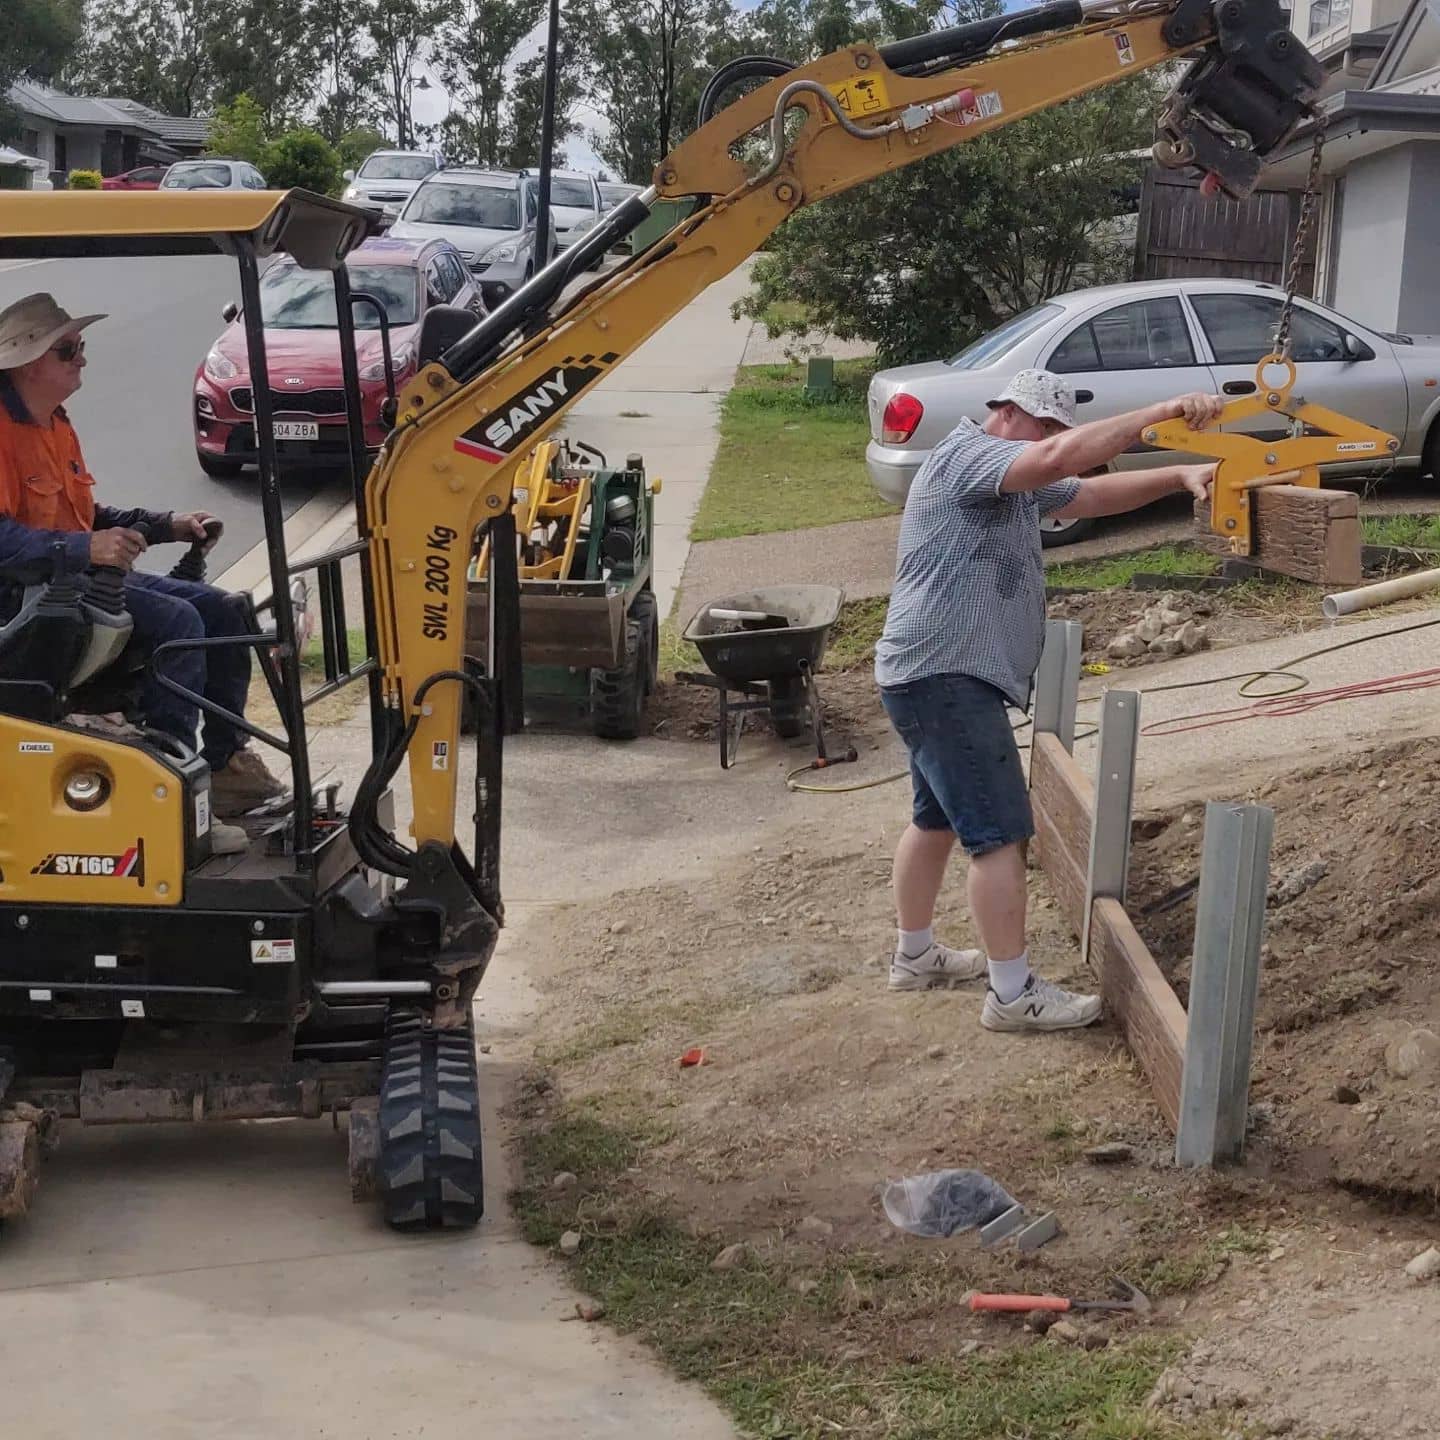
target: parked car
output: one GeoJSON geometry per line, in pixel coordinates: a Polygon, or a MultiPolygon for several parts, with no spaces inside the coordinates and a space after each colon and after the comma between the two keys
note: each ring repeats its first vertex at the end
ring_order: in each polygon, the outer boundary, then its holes
{"type": "Polygon", "coordinates": [[[407,239],[445,238],[458,248],[472,273],[478,277],[487,306],[498,304],[553,258],[558,248],[554,212],[550,216],[549,233],[543,246],[536,241],[538,179],[530,172],[450,168],[431,176],[418,186],[389,233],[407,239]]]}
{"type": "Polygon", "coordinates": [[[145,165],[120,174],[104,177],[101,183],[101,189],[108,191],[130,191],[158,189],[169,167],[165,165],[145,165]]]}
{"type": "Polygon", "coordinates": [[[209,157],[202,159],[179,161],[169,167],[159,185],[160,190],[188,190],[233,189],[263,190],[267,188],[264,178],[256,167],[247,162],[233,159],[209,157]]]}
{"type": "Polygon", "coordinates": [[[599,189],[605,210],[612,209],[632,196],[642,193],[644,187],[620,182],[599,181],[599,189]]]}
{"type": "Polygon", "coordinates": [[[559,248],[564,249],[575,243],[600,220],[605,208],[598,182],[592,173],[554,170],[551,177],[551,209],[554,217],[559,248]]]}
{"type": "MultiPolygon", "coordinates": [[[[287,257],[268,266],[261,280],[260,291],[278,452],[282,461],[307,467],[346,463],[349,455],[332,278],[327,272],[302,269],[287,257]]],[[[372,295],[383,304],[389,321],[393,374],[397,390],[415,373],[417,331],[428,308],[441,304],[467,308],[479,319],[486,313],[481,293],[453,244],[437,239],[403,240],[387,236],[365,240],[346,260],[351,289],[372,295]]],[[[232,303],[223,312],[229,324],[195,372],[193,425],[200,468],[213,477],[233,476],[256,461],[252,395],[242,318],[232,303]]],[[[387,392],[382,334],[373,306],[355,306],[356,339],[366,445],[373,449],[382,444],[387,428],[380,414],[387,392]]]]}
{"type": "MultiPolygon", "coordinates": [[[[643,192],[643,187],[620,182],[599,181],[599,186],[603,204],[607,211],[615,208],[625,200],[643,192]]],[[[617,251],[628,254],[633,252],[632,236],[627,236],[613,247],[617,251]]]]}
{"type": "Polygon", "coordinates": [[[343,177],[348,183],[342,198],[352,203],[378,206],[387,220],[393,222],[421,182],[445,166],[443,156],[440,151],[377,150],[367,157],[357,171],[346,169],[343,177]]]}
{"type": "MultiPolygon", "coordinates": [[[[1240,280],[1184,279],[1096,287],[1058,296],[1011,318],[951,359],[878,371],[867,393],[871,437],[865,456],[872,483],[885,500],[902,505],[913,477],[930,450],[965,416],[982,421],[987,404],[1016,370],[1039,366],[1065,375],[1075,384],[1080,420],[1099,419],[1195,390],[1238,396],[1255,392],[1255,364],[1271,350],[1284,296],[1277,286],[1240,280]]],[[[1298,395],[1392,433],[1402,442],[1393,466],[1440,474],[1440,338],[1376,332],[1313,301],[1297,300],[1292,331],[1298,395]]],[[[1047,545],[1070,543],[1094,528],[1093,520],[1051,521],[1041,537],[1047,545]]],[[[1123,469],[1156,464],[1156,453],[1138,444],[1116,462],[1123,469]]],[[[1393,465],[1389,459],[1344,466],[1344,473],[1387,472],[1393,465]]],[[[1277,428],[1271,416],[1261,414],[1240,426],[1261,435],[1277,428]]]]}

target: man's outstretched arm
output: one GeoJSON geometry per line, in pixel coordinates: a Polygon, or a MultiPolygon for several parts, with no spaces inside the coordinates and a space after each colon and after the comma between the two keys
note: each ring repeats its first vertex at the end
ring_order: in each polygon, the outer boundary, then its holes
{"type": "Polygon", "coordinates": [[[1080,478],[1080,489],[1073,500],[1063,507],[1050,513],[1058,519],[1091,518],[1127,512],[1169,495],[1185,491],[1199,499],[1208,498],[1215,471],[1215,464],[1199,464],[1162,467],[1138,471],[1098,474],[1080,478]]]}
{"type": "Polygon", "coordinates": [[[1174,418],[1185,418],[1191,429],[1202,430],[1215,421],[1225,402],[1218,396],[1196,392],[1114,417],[1098,420],[1029,444],[1012,460],[1000,488],[1003,493],[1031,492],[1053,482],[1100,468],[1135,444],[1144,429],[1174,418]]]}

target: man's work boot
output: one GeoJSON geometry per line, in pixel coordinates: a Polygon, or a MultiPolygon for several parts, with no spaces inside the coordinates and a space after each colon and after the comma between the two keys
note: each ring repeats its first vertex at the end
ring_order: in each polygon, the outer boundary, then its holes
{"type": "Polygon", "coordinates": [[[214,815],[222,819],[234,819],[265,805],[271,805],[289,794],[286,788],[266,767],[258,755],[247,747],[235,752],[223,769],[211,773],[211,804],[214,815]]]}

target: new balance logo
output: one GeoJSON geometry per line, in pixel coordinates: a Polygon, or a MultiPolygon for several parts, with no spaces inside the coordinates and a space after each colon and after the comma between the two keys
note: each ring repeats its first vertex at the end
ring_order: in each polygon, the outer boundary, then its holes
{"type": "Polygon", "coordinates": [[[1043,1003],[1032,1002],[1026,1006],[1025,1014],[1029,1017],[1034,1018],[1038,1018],[1044,1009],[1043,1003]]]}

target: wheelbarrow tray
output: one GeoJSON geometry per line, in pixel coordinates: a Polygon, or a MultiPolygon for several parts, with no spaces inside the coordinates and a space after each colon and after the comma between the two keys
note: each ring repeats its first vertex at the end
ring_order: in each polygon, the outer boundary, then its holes
{"type": "Polygon", "coordinates": [[[799,677],[807,666],[813,672],[819,668],[844,599],[843,589],[822,585],[779,585],[739,592],[705,602],[693,616],[682,637],[694,645],[713,674],[737,686],[799,677]],[[734,622],[712,617],[713,609],[760,612],[785,616],[790,623],[786,628],[746,630],[733,629],[734,622]]]}

